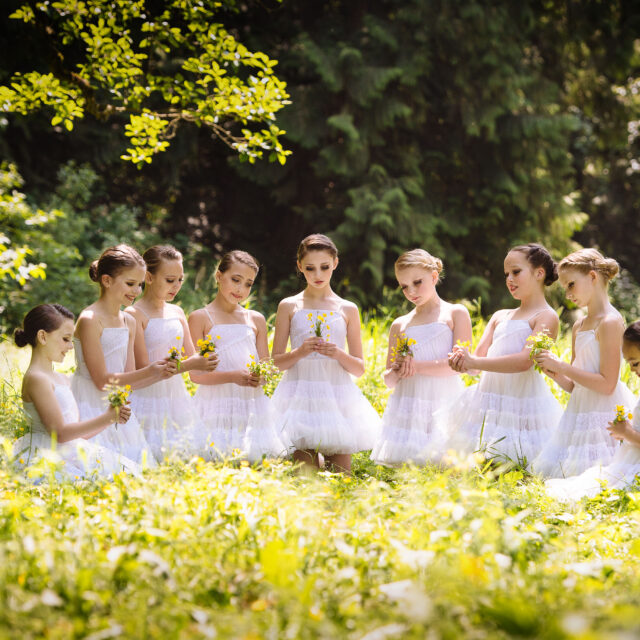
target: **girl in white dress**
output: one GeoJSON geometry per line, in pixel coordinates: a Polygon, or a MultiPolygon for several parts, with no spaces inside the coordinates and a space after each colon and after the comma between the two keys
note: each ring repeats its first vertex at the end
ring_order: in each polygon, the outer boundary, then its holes
{"type": "Polygon", "coordinates": [[[275,364],[285,372],[273,396],[280,427],[295,449],[294,460],[316,468],[320,466],[319,453],[329,465],[341,471],[351,472],[351,453],[373,448],[379,432],[380,420],[375,411],[354,383],[351,376],[361,376],[364,372],[359,311],[356,305],[337,296],[330,287],[331,276],[338,265],[338,253],[335,245],[326,235],[314,234],[304,239],[298,248],[297,265],[308,285],[301,293],[281,301],[277,312],[272,354],[275,364]],[[286,351],[290,339],[291,351],[286,351]],[[343,350],[346,340],[348,351],[343,350]]]}
{"type": "Polygon", "coordinates": [[[616,405],[630,406],[633,402],[631,391],[620,381],[621,351],[624,324],[621,315],[610,303],[607,290],[609,281],[618,273],[618,264],[614,259],[604,258],[596,249],[581,249],[564,258],[559,265],[560,280],[568,299],[580,307],[586,307],[587,315],[573,325],[571,363],[564,362],[546,350],[535,359],[546,373],[571,395],[562,418],[549,441],[532,466],[533,470],[547,477],[554,478],[578,475],[594,465],[608,465],[611,461],[618,446],[607,430],[607,426],[615,412],[616,405]]]}
{"type": "Polygon", "coordinates": [[[286,448],[276,432],[270,400],[262,391],[260,378],[250,372],[247,365],[253,360],[257,362],[268,359],[267,325],[264,317],[256,311],[246,309],[240,305],[249,295],[259,268],[255,259],[246,252],[235,250],[224,255],[215,275],[219,291],[212,302],[188,316],[192,341],[196,344],[210,336],[216,347],[218,362],[216,370],[211,372],[192,370],[190,374],[192,380],[200,385],[195,395],[197,418],[194,435],[202,456],[215,460],[228,457],[243,457],[254,463],[265,457],[277,457],[286,453],[286,448]]]}
{"type": "MultiPolygon", "coordinates": [[[[590,468],[580,475],[567,478],[551,479],[545,482],[548,493],[560,500],[571,501],[585,497],[593,497],[605,487],[612,489],[623,489],[632,484],[640,472],[640,401],[633,410],[632,420],[609,422],[608,431],[615,440],[622,441],[621,445],[616,447],[612,462],[605,466],[597,465],[590,468]]],[[[623,336],[623,355],[636,375],[640,376],[640,321],[628,326],[623,336]]]]}
{"type": "Polygon", "coordinates": [[[192,370],[213,371],[216,367],[218,360],[215,354],[207,358],[195,353],[184,312],[178,305],[171,304],[182,287],[184,275],[181,253],[171,246],[159,245],[148,249],[143,255],[146,266],[145,285],[143,297],[125,311],[134,317],[136,324],[134,350],[136,369],[143,369],[151,362],[165,359],[173,347],[185,358],[178,366],[176,375],[138,390],[132,395],[131,405],[143,428],[146,439],[156,459],[161,460],[173,452],[185,459],[195,453],[197,448],[193,439],[193,426],[195,415],[195,405],[185,386],[181,373],[192,370]]]}
{"type": "Polygon", "coordinates": [[[110,408],[91,419],[80,421],[76,402],[67,377],[53,370],[53,363],[62,361],[65,355],[72,347],[72,339],[74,328],[74,316],[67,308],[57,304],[43,304],[34,308],[24,317],[23,328],[15,330],[15,341],[18,347],[32,345],[31,361],[23,379],[22,396],[25,410],[31,420],[30,432],[14,443],[14,454],[19,463],[27,465],[35,462],[41,457],[51,457],[51,448],[63,461],[61,475],[74,479],[92,475],[110,476],[124,470],[135,473],[139,470],[135,463],[97,444],[95,437],[117,421],[124,430],[131,411],[126,405],[118,410],[110,408]]]}
{"type": "Polygon", "coordinates": [[[450,357],[450,365],[456,372],[478,370],[483,372],[479,382],[466,391],[454,420],[456,430],[450,444],[456,449],[469,453],[485,446],[489,455],[505,456],[512,461],[529,462],[540,452],[561,416],[561,408],[544,379],[533,367],[527,338],[542,331],[555,340],[560,320],[545,298],[544,287],[553,283],[557,278],[556,264],[544,246],[532,243],[511,248],[505,259],[504,266],[507,289],[521,305],[515,309],[503,309],[493,314],[473,355],[467,347],[456,345],[450,357]]]}
{"type": "MultiPolygon", "coordinates": [[[[108,405],[107,389],[110,384],[129,385],[135,390],[171,376],[176,372],[176,364],[167,358],[157,360],[142,369],[136,370],[133,349],[136,325],[133,316],[121,312],[122,305],[131,305],[140,292],[146,269],[141,256],[130,246],[122,244],[105,250],[98,260],[93,262],[89,271],[91,279],[100,284],[100,298],[81,312],[76,325],[74,341],[77,365],[72,382],[72,389],[77,400],[81,419],[92,418],[104,412],[108,405]]],[[[126,429],[118,429],[114,424],[96,436],[99,443],[139,463],[153,464],[155,460],[133,411],[126,429]]]]}
{"type": "Polygon", "coordinates": [[[462,393],[464,386],[457,373],[449,367],[448,356],[456,342],[470,342],[472,338],[471,319],[464,305],[455,305],[441,300],[436,290],[443,262],[422,249],[415,249],[401,255],[395,263],[396,278],[404,295],[416,306],[411,312],[396,319],[391,326],[386,370],[384,374],[385,385],[395,389],[388,402],[382,421],[382,434],[374,446],[371,457],[377,463],[391,466],[411,462],[419,464],[440,459],[448,425],[448,408],[462,393]],[[399,356],[396,352],[399,341],[412,341],[409,354],[399,356]],[[434,414],[440,409],[437,421],[434,414]]]}

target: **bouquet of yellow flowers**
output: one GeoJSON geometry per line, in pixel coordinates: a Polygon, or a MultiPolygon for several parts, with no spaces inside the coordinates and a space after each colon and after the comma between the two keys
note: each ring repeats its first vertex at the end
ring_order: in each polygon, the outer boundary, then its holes
{"type": "MultiPolygon", "coordinates": [[[[171,346],[168,353],[168,359],[176,361],[177,366],[177,370],[180,371],[180,365],[182,360],[186,359],[184,354],[185,352],[184,347],[179,348],[176,346],[171,346]]],[[[176,340],[181,340],[180,336],[176,336],[176,340]]]]}
{"type": "Polygon", "coordinates": [[[266,395],[271,396],[281,377],[282,373],[274,363],[272,359],[257,362],[255,356],[251,355],[250,356],[251,361],[246,365],[251,374],[263,379],[264,381],[263,390],[266,395]]]}
{"type": "MultiPolygon", "coordinates": [[[[213,340],[210,334],[207,334],[204,339],[197,340],[197,346],[199,351],[199,355],[206,357],[209,357],[209,355],[216,352],[216,344],[213,340]]],[[[220,336],[216,336],[216,339],[220,340],[220,336]]]]}
{"type": "MultiPolygon", "coordinates": [[[[124,406],[129,401],[129,397],[131,393],[131,386],[129,385],[122,386],[115,384],[111,384],[106,387],[109,391],[107,398],[110,406],[116,409],[116,415],[119,416],[120,407],[124,406]]],[[[114,425],[117,430],[117,419],[114,425]]]]}
{"type": "MultiPolygon", "coordinates": [[[[532,360],[544,350],[551,350],[555,344],[554,340],[545,331],[541,331],[528,337],[526,341],[530,350],[529,358],[532,360]]],[[[534,364],[535,368],[538,372],[542,372],[542,370],[538,364],[534,364]]]]}
{"type": "MultiPolygon", "coordinates": [[[[323,332],[326,328],[326,339],[328,340],[330,337],[330,333],[329,326],[326,322],[326,313],[317,313],[314,320],[313,314],[311,311],[307,316],[311,324],[311,328],[314,336],[324,338],[325,336],[323,332]]],[[[330,315],[333,315],[332,311],[330,315]]]]}
{"type": "Polygon", "coordinates": [[[632,420],[633,416],[631,412],[627,411],[627,409],[622,405],[616,405],[616,412],[614,422],[623,422],[627,420],[632,420]]]}
{"type": "Polygon", "coordinates": [[[416,344],[416,340],[411,338],[407,338],[406,334],[403,332],[397,335],[396,346],[391,348],[392,361],[394,361],[399,357],[405,357],[409,356],[413,357],[413,352],[411,347],[416,344]]]}

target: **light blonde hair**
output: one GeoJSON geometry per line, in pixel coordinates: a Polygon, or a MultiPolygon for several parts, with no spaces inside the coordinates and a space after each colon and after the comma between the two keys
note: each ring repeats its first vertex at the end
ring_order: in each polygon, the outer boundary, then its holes
{"type": "Polygon", "coordinates": [[[604,257],[598,250],[591,248],[585,248],[574,252],[562,259],[558,265],[558,271],[570,268],[586,274],[593,270],[601,276],[606,285],[619,273],[619,263],[614,259],[604,257]]]}
{"type": "Polygon", "coordinates": [[[417,248],[403,253],[396,261],[394,267],[397,272],[411,267],[419,267],[431,271],[437,271],[439,278],[443,268],[443,262],[438,258],[433,256],[423,249],[417,248]]]}

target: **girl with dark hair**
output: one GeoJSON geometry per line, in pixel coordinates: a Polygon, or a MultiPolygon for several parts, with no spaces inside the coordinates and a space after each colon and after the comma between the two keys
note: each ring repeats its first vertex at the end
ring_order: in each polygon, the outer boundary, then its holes
{"type": "Polygon", "coordinates": [[[30,419],[30,432],[14,443],[15,457],[19,463],[26,464],[32,463],[42,456],[52,457],[57,454],[63,463],[60,470],[61,475],[78,478],[95,473],[108,476],[123,470],[138,472],[138,467],[133,462],[95,443],[95,436],[117,421],[126,429],[131,410],[126,404],[116,413],[116,409],[110,408],[93,418],[86,420],[79,420],[78,408],[67,377],[54,371],[53,363],[62,361],[66,353],[71,349],[74,326],[74,316],[69,310],[59,304],[42,304],[29,311],[25,317],[22,328],[16,330],[14,336],[17,347],[32,346],[31,360],[23,379],[22,396],[25,411],[30,419]]]}
{"type": "Polygon", "coordinates": [[[338,265],[338,251],[332,239],[320,234],[312,234],[300,243],[297,255],[297,268],[305,278],[306,286],[302,292],[281,301],[278,307],[273,345],[273,361],[285,373],[273,397],[281,432],[294,444],[294,461],[317,468],[321,466],[320,453],[328,466],[336,470],[351,472],[351,454],[373,448],[380,431],[380,418],[350,377],[364,375],[364,366],[359,309],[355,304],[340,297],[331,289],[331,278],[338,265]],[[286,351],[290,339],[291,349],[286,351]]]}
{"type": "Polygon", "coordinates": [[[503,455],[515,461],[530,461],[540,452],[561,416],[561,408],[544,379],[533,367],[528,340],[530,336],[543,332],[553,339],[557,336],[559,325],[558,315],[545,299],[545,288],[557,279],[556,265],[546,248],[539,244],[518,245],[509,251],[503,262],[506,286],[513,298],[520,303],[517,308],[498,310],[491,318],[473,354],[467,346],[455,345],[450,357],[450,366],[457,372],[482,371],[479,383],[468,389],[452,422],[455,430],[451,442],[451,447],[468,453],[486,446],[489,453],[503,455]]]}
{"type": "MultiPolygon", "coordinates": [[[[74,340],[77,364],[77,368],[72,381],[72,387],[78,403],[81,419],[89,419],[104,412],[108,403],[107,397],[109,384],[128,385],[134,390],[172,376],[176,370],[175,363],[167,358],[159,359],[136,371],[134,355],[135,319],[121,310],[123,305],[131,305],[140,293],[146,270],[144,261],[137,251],[128,245],[121,244],[107,249],[90,267],[90,278],[100,285],[100,298],[81,312],[76,325],[74,340]]],[[[139,463],[154,464],[154,459],[139,423],[133,412],[127,429],[118,429],[114,424],[96,436],[99,443],[139,463]]]]}

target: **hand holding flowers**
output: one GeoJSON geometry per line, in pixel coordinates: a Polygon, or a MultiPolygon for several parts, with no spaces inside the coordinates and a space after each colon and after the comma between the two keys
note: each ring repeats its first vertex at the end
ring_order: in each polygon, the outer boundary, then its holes
{"type": "Polygon", "coordinates": [[[633,428],[630,422],[633,418],[632,413],[628,411],[623,405],[616,405],[616,413],[613,421],[609,423],[608,430],[612,437],[620,441],[625,440],[629,431],[633,428]]]}
{"type": "Polygon", "coordinates": [[[282,374],[275,365],[272,359],[261,361],[256,361],[255,355],[250,355],[250,362],[246,364],[251,375],[258,378],[260,384],[262,385],[264,393],[269,396],[273,393],[282,374]]]}
{"type": "Polygon", "coordinates": [[[537,371],[544,373],[548,370],[553,373],[553,369],[546,367],[543,363],[549,364],[553,359],[557,360],[551,351],[556,344],[546,331],[541,331],[532,335],[527,338],[527,345],[530,350],[529,358],[534,361],[534,366],[537,371]]]}
{"type": "Polygon", "coordinates": [[[131,410],[129,406],[129,398],[131,391],[131,385],[120,386],[114,383],[106,386],[109,392],[107,398],[110,408],[114,410],[116,418],[114,425],[117,428],[118,423],[123,424],[127,422],[131,414],[131,410]]]}
{"type": "MultiPolygon", "coordinates": [[[[181,362],[186,359],[184,347],[179,349],[176,345],[169,348],[168,357],[169,361],[173,361],[176,367],[176,371],[179,372],[180,368],[181,362]]],[[[181,336],[176,336],[176,340],[181,340],[181,336]]]]}
{"type": "Polygon", "coordinates": [[[455,371],[459,373],[466,373],[471,369],[473,369],[473,357],[469,350],[471,346],[469,341],[463,341],[457,340],[452,350],[448,355],[449,366],[455,371]]]}

